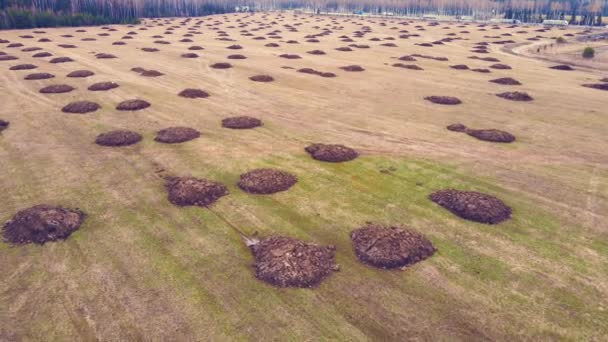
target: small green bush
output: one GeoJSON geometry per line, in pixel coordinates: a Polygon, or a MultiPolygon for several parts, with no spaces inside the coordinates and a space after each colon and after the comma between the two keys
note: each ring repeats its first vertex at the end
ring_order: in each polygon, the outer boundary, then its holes
{"type": "Polygon", "coordinates": [[[582,56],[589,59],[594,57],[595,55],[595,50],[591,47],[586,47],[583,51],[582,56]]]}

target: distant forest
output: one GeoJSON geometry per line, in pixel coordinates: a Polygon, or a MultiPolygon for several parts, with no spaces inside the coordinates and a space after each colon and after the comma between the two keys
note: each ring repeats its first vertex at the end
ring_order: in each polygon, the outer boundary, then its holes
{"type": "Polygon", "coordinates": [[[0,29],[65,26],[77,26],[119,23],[134,23],[144,17],[185,17],[234,12],[236,7],[260,10],[303,9],[317,12],[338,12],[345,13],[362,12],[376,14],[390,12],[396,15],[436,15],[469,16],[480,19],[487,19],[492,17],[518,19],[524,22],[539,22],[545,19],[559,19],[568,20],[571,24],[592,25],[601,25],[603,16],[608,15],[608,0],[0,0],[0,29]]]}

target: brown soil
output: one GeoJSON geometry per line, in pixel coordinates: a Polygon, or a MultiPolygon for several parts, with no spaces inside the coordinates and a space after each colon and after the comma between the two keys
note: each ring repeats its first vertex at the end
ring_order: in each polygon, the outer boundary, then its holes
{"type": "Polygon", "coordinates": [[[316,286],[333,271],[338,271],[338,266],[334,263],[335,246],[321,246],[287,237],[277,236],[270,236],[250,246],[255,262],[254,266],[255,276],[259,279],[278,287],[296,287],[303,288],[316,286]]]}
{"type": "Polygon", "coordinates": [[[81,78],[93,76],[95,74],[91,71],[87,70],[76,70],[78,71],[69,72],[71,73],[67,74],[67,77],[77,78],[81,78]]]}
{"type": "Polygon", "coordinates": [[[132,145],[137,143],[142,140],[142,136],[138,133],[126,130],[115,130],[109,132],[103,133],[97,136],[95,143],[99,145],[106,146],[123,146],[132,145]]]}
{"type": "Polygon", "coordinates": [[[222,120],[222,126],[226,128],[237,129],[249,129],[257,127],[264,125],[261,120],[253,117],[247,116],[238,116],[234,117],[226,118],[222,120]]]}
{"type": "Polygon", "coordinates": [[[31,56],[34,58],[39,58],[48,57],[52,56],[52,54],[47,52],[39,52],[41,53],[37,53],[31,56]]]}
{"type": "Polygon", "coordinates": [[[358,157],[359,153],[355,150],[351,148],[342,145],[334,144],[320,144],[316,143],[318,144],[313,144],[305,148],[305,151],[310,154],[312,158],[317,160],[329,162],[343,162],[352,160],[358,157]]]}
{"type": "Polygon", "coordinates": [[[465,125],[458,123],[454,123],[456,124],[452,124],[446,127],[448,130],[456,132],[464,132],[468,129],[467,128],[465,125]]]}
{"type": "Polygon", "coordinates": [[[17,71],[20,70],[28,70],[35,69],[38,67],[32,64],[19,64],[21,65],[16,65],[9,68],[9,70],[17,71]]]}
{"type": "Polygon", "coordinates": [[[511,217],[511,208],[507,206],[499,199],[490,195],[472,191],[464,191],[450,189],[446,190],[442,190],[432,193],[429,197],[430,200],[436,203],[458,216],[464,219],[487,224],[496,224],[508,219],[511,217]]]}
{"type": "Polygon", "coordinates": [[[222,62],[218,62],[220,63],[215,63],[209,66],[212,68],[217,69],[225,69],[232,68],[232,65],[230,63],[222,62]]]}
{"type": "Polygon", "coordinates": [[[583,84],[582,86],[584,87],[601,90],[607,91],[608,89],[608,83],[599,83],[595,84],[583,84]]]}
{"type": "Polygon", "coordinates": [[[208,93],[202,90],[198,89],[189,88],[181,91],[181,92],[177,94],[182,97],[189,98],[205,98],[210,97],[208,93]]]}
{"type": "Polygon", "coordinates": [[[75,61],[71,58],[69,57],[57,57],[52,59],[48,62],[55,64],[62,63],[72,62],[75,61]]]}
{"type": "Polygon", "coordinates": [[[27,75],[24,79],[27,80],[38,80],[54,78],[55,77],[53,74],[47,73],[35,73],[27,75]]]}
{"type": "Polygon", "coordinates": [[[251,76],[249,79],[256,82],[270,82],[274,81],[274,78],[272,76],[266,75],[254,75],[256,76],[251,76]]]}
{"type": "Polygon", "coordinates": [[[1,132],[7,128],[10,124],[10,122],[0,119],[0,132],[1,132]]]}
{"type": "Polygon", "coordinates": [[[233,59],[238,60],[247,59],[247,57],[243,55],[238,54],[235,54],[227,56],[227,59],[233,59]]]}
{"type": "Polygon", "coordinates": [[[457,105],[462,103],[461,100],[455,97],[445,96],[429,96],[424,98],[424,99],[433,103],[445,105],[457,105]]]}
{"type": "Polygon", "coordinates": [[[493,129],[467,129],[466,132],[467,134],[476,138],[480,140],[493,142],[506,143],[510,143],[515,141],[515,136],[507,132],[499,130],[493,129]]]}
{"type": "Polygon", "coordinates": [[[326,53],[324,51],[320,50],[314,50],[306,52],[309,54],[316,55],[325,55],[326,53]]]}
{"type": "Polygon", "coordinates": [[[12,244],[25,244],[30,243],[43,244],[49,241],[53,241],[66,239],[70,234],[78,229],[85,217],[84,213],[77,209],[69,209],[45,205],[39,205],[19,211],[7,222],[3,225],[3,234],[4,240],[12,244]]]}
{"type": "Polygon", "coordinates": [[[301,57],[301,56],[294,54],[283,54],[279,55],[279,57],[289,59],[300,59],[301,57]]]}
{"type": "Polygon", "coordinates": [[[514,79],[509,77],[504,77],[506,78],[500,78],[488,81],[491,82],[504,85],[520,85],[522,84],[518,81],[514,79]]]}
{"type": "Polygon", "coordinates": [[[358,65],[351,65],[347,66],[341,67],[339,68],[345,71],[354,72],[360,72],[365,70],[364,68],[358,65]]]}
{"type": "Polygon", "coordinates": [[[165,184],[168,194],[168,200],[173,204],[179,206],[193,206],[208,207],[222,197],[228,194],[228,190],[223,184],[204,179],[200,179],[192,177],[168,177],[165,184]]]}
{"type": "Polygon", "coordinates": [[[495,96],[509,100],[516,101],[532,101],[533,99],[531,96],[524,92],[503,92],[505,93],[500,93],[495,96]]]}
{"type": "Polygon", "coordinates": [[[490,65],[489,68],[500,70],[508,70],[512,69],[512,67],[508,65],[504,64],[492,64],[494,65],[490,65]]]}
{"type": "Polygon", "coordinates": [[[50,85],[43,88],[39,90],[40,93],[47,94],[65,93],[73,91],[75,88],[69,85],[65,84],[58,84],[56,85],[50,85]]]}
{"type": "Polygon", "coordinates": [[[93,84],[87,88],[89,89],[87,90],[94,91],[105,91],[113,89],[119,87],[119,84],[112,82],[100,82],[98,83],[93,84]]]}
{"type": "Polygon", "coordinates": [[[256,169],[240,175],[240,180],[237,185],[243,190],[250,193],[259,194],[270,194],[287,190],[297,182],[297,178],[291,174],[280,170],[265,168],[267,169],[256,169]]]}
{"type": "Polygon", "coordinates": [[[198,54],[194,53],[185,53],[180,56],[183,58],[198,58],[199,56],[198,54]]]}
{"type": "Polygon", "coordinates": [[[144,100],[136,99],[130,99],[132,100],[127,100],[122,102],[117,105],[116,109],[122,111],[135,111],[144,109],[150,107],[151,105],[150,103],[144,100]]]}
{"type": "Polygon", "coordinates": [[[433,255],[436,250],[430,241],[420,233],[410,229],[395,227],[386,227],[374,224],[369,224],[356,230],[352,231],[350,235],[352,244],[355,254],[360,261],[366,264],[380,268],[387,269],[406,267],[426,259],[433,255]]]}
{"type": "Polygon", "coordinates": [[[470,68],[466,65],[462,64],[458,65],[454,65],[450,66],[450,68],[458,70],[467,70],[470,68]]]}
{"type": "Polygon", "coordinates": [[[63,113],[69,113],[82,114],[96,111],[101,107],[96,103],[88,101],[78,101],[70,103],[62,108],[63,113]]]}
{"type": "Polygon", "coordinates": [[[195,139],[200,137],[200,132],[192,128],[188,127],[168,127],[170,128],[163,129],[157,132],[157,135],[154,140],[158,142],[170,144],[177,143],[181,143],[195,139]]]}
{"type": "Polygon", "coordinates": [[[557,65],[555,66],[550,67],[550,69],[566,71],[569,71],[576,70],[569,65],[557,65]]]}
{"type": "Polygon", "coordinates": [[[424,70],[424,69],[416,65],[410,64],[396,63],[391,66],[396,67],[412,70],[424,70]]]}

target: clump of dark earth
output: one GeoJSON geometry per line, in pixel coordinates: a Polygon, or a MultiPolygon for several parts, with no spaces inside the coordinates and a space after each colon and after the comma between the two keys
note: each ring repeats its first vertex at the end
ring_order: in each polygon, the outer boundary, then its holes
{"type": "Polygon", "coordinates": [[[303,68],[297,70],[298,72],[303,73],[316,75],[327,78],[336,77],[336,74],[329,72],[323,72],[315,70],[311,68],[303,68]]]}
{"type": "Polygon", "coordinates": [[[173,204],[179,206],[193,206],[208,207],[222,197],[228,194],[227,188],[222,184],[205,179],[201,179],[192,177],[168,177],[165,184],[168,194],[168,200],[173,204]]]}
{"type": "Polygon", "coordinates": [[[247,57],[243,55],[238,54],[235,54],[227,56],[227,59],[234,59],[239,60],[246,59],[247,57]]]}
{"type": "Polygon", "coordinates": [[[518,81],[514,79],[509,77],[504,77],[506,78],[500,78],[488,81],[491,82],[504,85],[520,85],[522,84],[518,81]]]}
{"type": "Polygon", "coordinates": [[[52,54],[47,52],[39,52],[41,53],[37,53],[31,56],[34,58],[39,58],[48,57],[52,56],[52,54]]]}
{"type": "Polygon", "coordinates": [[[189,98],[205,98],[210,97],[208,93],[202,90],[198,89],[189,88],[181,91],[181,92],[177,94],[182,97],[189,98]]]}
{"type": "Polygon", "coordinates": [[[445,105],[457,105],[462,103],[461,100],[455,97],[445,96],[429,96],[424,99],[433,103],[445,105]]]}
{"type": "Polygon", "coordinates": [[[9,68],[9,70],[17,71],[20,70],[28,70],[35,69],[38,67],[32,64],[19,64],[21,65],[16,65],[9,68]]]}
{"type": "Polygon", "coordinates": [[[450,66],[450,68],[458,70],[467,70],[470,68],[466,65],[462,64],[458,65],[454,65],[450,66]]]}
{"type": "Polygon", "coordinates": [[[499,199],[493,196],[477,192],[448,189],[449,190],[441,190],[433,193],[429,196],[430,200],[445,208],[454,214],[464,219],[487,224],[497,224],[510,218],[511,214],[511,208],[506,205],[499,199]]]}
{"type": "Polygon", "coordinates": [[[603,90],[607,91],[608,89],[608,83],[600,83],[596,84],[584,84],[581,86],[594,89],[603,90]]]}
{"type": "Polygon", "coordinates": [[[279,57],[289,59],[300,59],[301,57],[301,56],[294,54],[283,54],[279,55],[279,57]]]}
{"type": "Polygon", "coordinates": [[[93,76],[95,74],[91,71],[87,70],[77,70],[72,72],[71,71],[68,75],[67,73],[67,77],[77,78],[81,78],[93,76]]]}
{"type": "Polygon", "coordinates": [[[1,132],[6,129],[7,129],[10,124],[10,122],[0,119],[0,132],[1,132]]]}
{"type": "Polygon", "coordinates": [[[98,83],[93,84],[87,88],[89,89],[87,90],[94,91],[105,91],[117,88],[120,86],[116,83],[112,82],[100,82],[98,83]]]}
{"type": "Polygon", "coordinates": [[[335,251],[335,246],[322,246],[283,236],[271,236],[249,244],[255,260],[254,271],[257,278],[278,287],[294,287],[303,288],[316,286],[333,271],[338,271],[339,267],[334,263],[335,251]]]}
{"type": "Polygon", "coordinates": [[[89,101],[78,101],[70,103],[62,108],[63,113],[69,113],[82,114],[86,113],[93,112],[99,109],[100,107],[97,103],[89,101]]]}
{"type": "Polygon", "coordinates": [[[436,250],[430,241],[421,234],[411,229],[396,227],[387,227],[375,224],[368,224],[354,231],[350,234],[351,241],[355,254],[360,261],[366,264],[376,267],[386,269],[400,268],[410,266],[428,258],[434,254],[436,250]]]}
{"type": "Polygon", "coordinates": [[[466,132],[467,134],[476,138],[480,140],[492,142],[505,143],[510,143],[515,141],[515,136],[510,133],[501,130],[493,129],[467,129],[466,132]]]}
{"type": "Polygon", "coordinates": [[[251,76],[249,79],[256,82],[270,82],[274,81],[274,78],[272,76],[266,75],[254,75],[256,76],[251,76]]]}
{"type": "Polygon", "coordinates": [[[464,125],[459,123],[455,123],[448,126],[447,127],[448,130],[458,132],[465,132],[467,129],[468,128],[464,125]]]}
{"type": "Polygon", "coordinates": [[[127,130],[115,130],[109,132],[103,133],[97,136],[95,143],[99,145],[106,146],[123,146],[132,145],[137,143],[142,140],[142,136],[138,133],[127,130]]]}
{"type": "Polygon", "coordinates": [[[136,99],[132,99],[130,100],[126,100],[118,104],[116,108],[117,110],[126,111],[135,111],[144,109],[150,107],[151,105],[150,103],[144,100],[136,99]]]}
{"type": "Polygon", "coordinates": [[[16,60],[19,58],[11,55],[0,55],[0,61],[5,61],[16,60]]]}
{"type": "Polygon", "coordinates": [[[259,194],[270,194],[287,190],[297,182],[297,178],[291,174],[283,171],[267,168],[262,169],[256,169],[240,175],[240,180],[237,185],[243,190],[250,193],[259,194]]]}
{"type": "Polygon", "coordinates": [[[354,72],[360,72],[365,70],[364,68],[358,65],[351,65],[347,66],[341,67],[339,68],[345,71],[354,72]]]}
{"type": "Polygon", "coordinates": [[[566,71],[571,71],[575,69],[570,66],[571,65],[557,65],[550,67],[550,69],[566,71]]]}
{"type": "Polygon", "coordinates": [[[69,57],[57,57],[52,59],[48,62],[55,64],[62,63],[72,62],[75,61],[71,58],[69,57]]]}
{"type": "Polygon", "coordinates": [[[96,53],[96,58],[101,59],[113,59],[117,58],[116,56],[111,54],[105,53],[98,53],[97,55],[96,53]]]}
{"type": "Polygon", "coordinates": [[[70,209],[46,205],[39,205],[17,212],[3,227],[3,234],[4,240],[12,244],[25,244],[30,243],[43,244],[47,242],[66,239],[72,233],[78,229],[85,218],[85,214],[81,211],[77,209],[70,209]]]}
{"type": "Polygon", "coordinates": [[[222,62],[218,62],[220,63],[215,63],[209,66],[212,68],[217,69],[225,69],[232,68],[232,65],[230,63],[222,62]]]}
{"type": "Polygon", "coordinates": [[[508,70],[512,69],[512,67],[508,65],[504,64],[494,64],[489,66],[490,68],[500,70],[508,70]]]}
{"type": "Polygon", "coordinates": [[[324,51],[320,50],[314,50],[306,52],[309,54],[316,55],[325,55],[326,53],[324,51]]]}
{"type": "Polygon", "coordinates": [[[181,55],[181,57],[186,58],[198,58],[199,56],[198,54],[194,53],[185,53],[181,55]]]}
{"type": "Polygon", "coordinates": [[[249,129],[257,127],[262,126],[262,121],[256,118],[248,116],[238,116],[236,117],[232,117],[226,118],[222,120],[222,126],[226,128],[237,129],[249,129]]]}
{"type": "Polygon", "coordinates": [[[55,76],[49,73],[34,73],[28,75],[23,79],[28,80],[38,80],[54,78],[55,76]]]}
{"type": "Polygon", "coordinates": [[[533,99],[531,96],[524,92],[503,92],[505,93],[500,93],[495,96],[509,100],[516,101],[532,101],[533,99]]]}
{"type": "Polygon", "coordinates": [[[405,69],[414,70],[424,70],[424,69],[418,66],[413,64],[396,63],[391,66],[396,67],[397,67],[405,69]]]}
{"type": "Polygon", "coordinates": [[[313,144],[305,148],[305,151],[310,154],[312,158],[317,160],[329,162],[343,162],[352,160],[358,157],[359,153],[355,150],[346,146],[337,144],[313,144]]]}
{"type": "Polygon", "coordinates": [[[200,132],[192,128],[188,127],[168,127],[170,128],[163,129],[157,132],[157,135],[154,140],[158,142],[170,144],[177,143],[181,143],[195,139],[200,137],[200,132]]]}
{"type": "Polygon", "coordinates": [[[75,88],[69,85],[65,84],[59,84],[55,85],[50,85],[43,88],[38,91],[41,93],[46,94],[50,94],[65,93],[73,91],[75,88]]]}

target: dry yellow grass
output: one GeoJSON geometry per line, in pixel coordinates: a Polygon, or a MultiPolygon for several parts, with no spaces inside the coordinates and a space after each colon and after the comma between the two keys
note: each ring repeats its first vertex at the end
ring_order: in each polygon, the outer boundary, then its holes
{"type": "MultiPolygon", "coordinates": [[[[45,29],[49,44],[18,37],[32,31],[0,31],[0,38],[75,59],[73,63],[55,64],[2,44],[0,50],[20,57],[14,61],[0,61],[0,118],[12,123],[0,136],[0,221],[7,221],[16,211],[42,202],[80,208],[89,215],[83,226],[65,242],[15,247],[0,243],[0,340],[407,340],[490,340],[536,339],[597,340],[608,334],[608,176],[606,92],[579,86],[608,76],[590,68],[565,73],[547,68],[555,63],[516,56],[491,43],[489,55],[514,68],[485,74],[448,68],[461,63],[477,69],[494,63],[469,59],[474,42],[510,39],[520,42],[538,34],[533,28],[484,28],[447,24],[431,27],[422,21],[400,26],[401,20],[365,20],[258,13],[207,17],[190,44],[178,42],[198,18],[166,35],[162,32],[184,19],[142,30],[121,26],[108,37],[97,36],[103,29],[91,27],[78,34],[75,28],[45,29]],[[253,278],[251,256],[233,227],[249,233],[281,234],[338,247],[337,261],[343,267],[315,289],[276,289],[253,278]],[[437,255],[405,271],[381,271],[358,264],[350,248],[348,233],[366,221],[408,225],[426,234],[438,249],[437,255]],[[513,219],[495,227],[460,220],[428,201],[428,193],[446,187],[479,190],[499,196],[514,209],[513,219]],[[160,174],[201,176],[228,184],[230,193],[210,209],[173,207],[167,200],[160,174]],[[288,191],[270,196],[245,195],[235,185],[239,174],[257,167],[277,167],[298,175],[299,183],[288,191]],[[341,143],[363,152],[358,160],[336,166],[310,160],[303,150],[310,142],[341,143]],[[476,128],[499,128],[515,134],[518,140],[510,145],[491,144],[444,129],[455,121],[476,128]],[[96,135],[114,129],[130,129],[145,137],[138,145],[115,149],[94,145],[96,135]],[[155,131],[172,126],[191,126],[202,132],[201,138],[179,145],[164,145],[153,142],[155,131]],[[265,126],[244,132],[221,128],[222,118],[239,115],[258,116],[265,126]],[[343,53],[334,49],[348,44],[337,38],[361,29],[361,23],[374,31],[355,41],[372,47],[343,53]],[[392,67],[397,57],[416,53],[450,58],[447,62],[418,58],[419,71],[392,67]],[[96,101],[103,109],[83,115],[62,114],[61,107],[75,100],[96,101]],[[134,97],[149,101],[153,106],[138,112],[115,111],[117,103],[134,97]],[[494,94],[515,90],[528,92],[535,100],[527,103],[505,101],[494,94]],[[458,96],[464,103],[457,106],[440,106],[424,100],[429,95],[458,96]],[[62,82],[78,88],[66,94],[39,94],[41,87],[62,82]],[[185,88],[199,88],[212,95],[205,99],[186,99],[176,95],[185,88]],[[439,40],[452,32],[466,39],[428,48],[414,44],[439,40]],[[100,81],[116,81],[121,87],[105,92],[90,92],[86,87],[100,81]],[[238,33],[245,28],[260,37],[279,29],[282,39],[253,40],[238,33]],[[400,29],[422,36],[390,41],[369,41],[370,37],[398,37],[400,29]],[[158,70],[166,75],[149,79],[129,70],[134,67],[158,70]],[[333,79],[295,72],[304,67],[337,74],[333,79]],[[501,86],[487,81],[510,76],[522,82],[522,86],[501,86]],[[24,81],[24,75],[48,71],[57,77],[40,81],[24,81]],[[180,58],[192,44],[205,47],[196,59],[180,58]],[[215,23],[236,42],[220,41],[208,24],[215,23]],[[96,73],[90,78],[68,78],[64,75],[82,68],[96,73]],[[321,32],[322,27],[334,32],[308,44],[304,36],[321,32]],[[123,46],[110,45],[132,29],[138,33],[123,46]],[[26,62],[39,66],[36,70],[12,71],[8,67],[26,62]],[[271,74],[274,83],[251,82],[250,75],[271,74]],[[340,67],[355,64],[365,67],[364,72],[345,72],[340,67]],[[210,64],[230,61],[232,69],[216,70],[210,64]],[[152,35],[163,35],[170,45],[153,44],[152,35]],[[95,59],[95,53],[113,53],[118,59],[95,59]],[[226,60],[228,55],[238,53],[248,57],[243,60],[226,60]],[[328,55],[312,56],[306,51],[323,49],[328,55]],[[509,32],[514,36],[499,39],[483,38],[509,32]],[[284,53],[301,55],[301,59],[278,58],[284,53]],[[142,52],[142,47],[158,47],[159,53],[142,52]],[[281,25],[298,23],[293,33],[281,25]],[[78,45],[76,49],[59,48],[62,43],[78,45]],[[278,48],[264,47],[269,41],[281,44],[278,48]],[[242,50],[226,49],[234,43],[243,46],[242,50]],[[275,22],[271,27],[253,31],[256,27],[275,22]],[[380,46],[393,41],[398,47],[380,46]]],[[[539,33],[548,37],[577,32],[576,28],[539,33]]]]}

